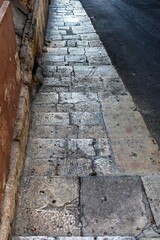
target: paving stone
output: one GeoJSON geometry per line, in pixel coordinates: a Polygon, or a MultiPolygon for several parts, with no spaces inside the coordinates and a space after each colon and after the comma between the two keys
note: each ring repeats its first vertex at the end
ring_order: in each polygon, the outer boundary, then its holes
{"type": "Polygon", "coordinates": [[[93,173],[92,164],[92,159],[79,157],[80,158],[66,158],[60,157],[62,158],[42,159],[36,159],[36,162],[34,159],[28,158],[26,160],[25,167],[24,176],[31,176],[36,177],[36,176],[40,177],[40,176],[44,177],[45,176],[49,177],[60,176],[66,176],[75,177],[88,176],[93,173]]]}
{"type": "Polygon", "coordinates": [[[58,41],[54,40],[56,41],[51,41],[51,42],[47,44],[46,42],[45,45],[55,48],[57,48],[61,47],[59,48],[63,47],[67,46],[67,45],[66,41],[58,41]]]}
{"type": "Polygon", "coordinates": [[[91,93],[87,92],[89,93],[78,92],[80,93],[76,92],[72,92],[66,93],[66,92],[64,93],[60,93],[60,99],[59,103],[75,103],[84,102],[89,101],[87,102],[93,101],[97,101],[98,99],[97,94],[93,93],[91,93]]]}
{"type": "Polygon", "coordinates": [[[75,107],[74,104],[70,104],[64,103],[66,104],[57,104],[57,111],[60,112],[70,112],[75,111],[75,107]]]}
{"type": "Polygon", "coordinates": [[[120,236],[106,236],[102,237],[97,237],[96,240],[135,240],[135,237],[127,236],[124,237],[120,236]]]}
{"type": "MultiPolygon", "coordinates": [[[[45,50],[47,50],[49,56],[56,55],[67,55],[68,53],[67,48],[66,47],[60,48],[49,48],[49,47],[45,50]]],[[[45,55],[47,55],[46,53],[45,55]]]]}
{"type": "Polygon", "coordinates": [[[63,92],[68,92],[69,90],[69,84],[66,86],[57,86],[59,85],[55,86],[54,85],[52,86],[53,85],[49,85],[47,86],[48,85],[43,85],[39,91],[42,92],[58,92],[56,93],[63,92]]]}
{"type": "Polygon", "coordinates": [[[100,103],[99,102],[95,102],[94,101],[90,102],[84,102],[76,103],[75,106],[75,111],[86,112],[96,112],[100,111],[99,112],[101,111],[100,107],[100,103]]]}
{"type": "Polygon", "coordinates": [[[53,104],[58,102],[58,94],[56,93],[45,93],[39,92],[36,96],[35,101],[34,99],[34,103],[45,104],[53,104]]]}
{"type": "Polygon", "coordinates": [[[102,104],[103,114],[104,120],[106,124],[109,137],[111,141],[113,151],[115,158],[115,160],[122,170],[128,174],[130,173],[141,174],[152,172],[157,172],[160,170],[160,166],[159,161],[160,157],[157,145],[153,141],[149,134],[149,133],[140,113],[137,111],[130,95],[115,96],[111,96],[107,98],[100,94],[99,93],[99,97],[102,104]]]}
{"type": "Polygon", "coordinates": [[[69,54],[74,55],[81,55],[85,53],[84,48],[80,47],[82,48],[78,47],[80,48],[71,47],[69,48],[68,49],[69,54]]]}
{"type": "Polygon", "coordinates": [[[48,105],[44,104],[32,104],[32,112],[35,113],[43,113],[56,112],[56,108],[57,110],[56,105],[57,104],[46,104],[48,105]]]}
{"type": "Polygon", "coordinates": [[[119,78],[111,78],[109,79],[105,77],[103,79],[104,89],[105,93],[106,91],[106,95],[105,95],[106,97],[112,95],[116,96],[117,95],[128,95],[128,93],[121,79],[119,78]]]}
{"type": "Polygon", "coordinates": [[[44,138],[61,139],[69,139],[74,138],[76,139],[78,135],[78,127],[76,126],[70,125],[66,127],[67,126],[61,126],[57,125],[59,126],[34,126],[34,131],[31,130],[30,133],[30,137],[33,138],[44,138]]]}
{"type": "Polygon", "coordinates": [[[42,236],[31,236],[29,237],[12,237],[12,240],[54,240],[56,239],[52,237],[42,236]]]}
{"type": "Polygon", "coordinates": [[[63,80],[64,77],[70,77],[72,75],[73,71],[72,67],[68,66],[63,66],[59,67],[48,65],[49,66],[44,66],[44,68],[43,73],[44,77],[51,77],[60,78],[58,79],[63,80]]]}
{"type": "Polygon", "coordinates": [[[55,55],[57,56],[52,55],[51,56],[47,56],[43,57],[43,64],[47,65],[51,65],[56,63],[60,63],[58,64],[62,63],[60,64],[64,63],[64,56],[59,56],[55,55]]]}
{"type": "Polygon", "coordinates": [[[81,46],[85,47],[89,46],[89,41],[83,40],[77,40],[76,44],[78,48],[79,47],[83,47],[81,46]]]}
{"type": "Polygon", "coordinates": [[[104,66],[75,66],[74,69],[75,73],[75,77],[80,78],[92,78],[90,77],[95,78],[97,78],[101,77],[101,78],[105,77],[109,79],[110,78],[117,78],[119,77],[115,69],[112,65],[106,65],[104,66]]]}
{"type": "Polygon", "coordinates": [[[91,112],[93,113],[87,112],[73,112],[75,113],[71,113],[71,123],[75,125],[81,126],[86,125],[90,125],[94,126],[97,125],[102,126],[103,122],[101,113],[91,112]]]}
{"type": "Polygon", "coordinates": [[[105,138],[106,136],[106,131],[103,126],[79,126],[78,137],[78,138],[82,139],[85,138],[83,139],[92,138],[90,139],[105,138]]]}
{"type": "Polygon", "coordinates": [[[94,238],[92,237],[58,237],[57,240],[94,240],[94,238]]]}
{"type": "Polygon", "coordinates": [[[53,236],[53,237],[58,235],[63,236],[71,235],[78,236],[80,235],[80,227],[81,225],[78,218],[79,213],[77,209],[73,208],[69,209],[70,208],[52,208],[52,207],[45,210],[43,210],[19,208],[17,211],[17,216],[15,224],[15,231],[17,235],[30,236],[34,235],[45,236],[53,236]]]}
{"type": "Polygon", "coordinates": [[[102,158],[98,158],[93,161],[93,165],[94,171],[96,174],[100,176],[101,175],[106,176],[110,174],[115,174],[116,172],[115,166],[113,162],[111,157],[102,157],[104,158],[100,157],[102,158]]]}
{"type": "Polygon", "coordinates": [[[33,208],[39,210],[44,210],[57,208],[72,207],[77,207],[78,205],[79,193],[79,188],[78,179],[71,177],[73,178],[67,177],[59,177],[55,176],[57,177],[50,177],[49,179],[46,177],[27,177],[22,179],[21,184],[19,189],[18,202],[18,207],[29,208],[33,208]]]}
{"type": "Polygon", "coordinates": [[[68,145],[68,149],[69,153],[68,153],[70,157],[90,157],[95,156],[96,152],[95,154],[94,145],[94,141],[91,139],[71,139],[70,141],[69,139],[68,145]]]}
{"type": "Polygon", "coordinates": [[[85,55],[66,55],[65,57],[65,61],[71,65],[71,63],[76,63],[76,65],[79,63],[86,63],[86,59],[85,55]]]}
{"type": "Polygon", "coordinates": [[[132,177],[124,176],[120,177],[116,176],[112,176],[108,177],[85,177],[81,179],[81,195],[82,219],[82,223],[83,227],[82,229],[84,236],[88,235],[93,236],[110,234],[119,235],[135,235],[139,234],[146,225],[150,223],[151,219],[150,213],[147,209],[147,207],[144,202],[146,201],[141,184],[140,178],[136,177],[132,177]]]}
{"type": "Polygon", "coordinates": [[[98,47],[102,46],[102,42],[99,40],[91,40],[93,41],[89,41],[89,46],[92,47],[98,47]]]}
{"type": "Polygon", "coordinates": [[[69,125],[69,114],[67,113],[36,113],[33,118],[34,118],[33,125],[53,125],[51,126],[56,125],[69,125]]]}
{"type": "Polygon", "coordinates": [[[71,85],[71,78],[69,77],[63,77],[63,79],[59,78],[51,77],[47,77],[49,78],[44,78],[44,85],[47,86],[53,86],[58,87],[56,86],[63,87],[67,87],[71,85]]]}
{"type": "Polygon", "coordinates": [[[35,158],[47,158],[58,157],[62,157],[66,156],[66,151],[67,153],[66,146],[66,142],[65,140],[61,140],[43,139],[30,139],[28,143],[27,154],[27,155],[32,157],[35,158]]]}
{"type": "Polygon", "coordinates": [[[154,218],[155,221],[157,226],[160,228],[160,175],[156,174],[151,175],[143,176],[142,179],[147,196],[149,201],[154,218]]]}

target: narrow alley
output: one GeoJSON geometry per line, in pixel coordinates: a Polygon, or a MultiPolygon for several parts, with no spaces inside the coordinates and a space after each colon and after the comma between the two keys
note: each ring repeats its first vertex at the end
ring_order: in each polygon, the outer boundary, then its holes
{"type": "Polygon", "coordinates": [[[79,0],[51,0],[49,8],[49,17],[43,54],[39,59],[39,66],[37,70],[37,78],[44,78],[32,104],[30,128],[24,170],[22,175],[17,197],[17,206],[12,231],[11,240],[86,240],[109,240],[160,239],[160,155],[156,142],[151,138],[146,126],[131,97],[111,62],[109,57],[79,0]]]}

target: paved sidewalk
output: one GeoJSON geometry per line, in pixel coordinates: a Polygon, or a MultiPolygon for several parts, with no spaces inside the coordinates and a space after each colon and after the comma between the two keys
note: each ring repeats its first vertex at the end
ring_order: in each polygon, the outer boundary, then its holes
{"type": "Polygon", "coordinates": [[[13,231],[13,240],[53,240],[56,236],[60,240],[95,240],[94,236],[99,240],[131,240],[135,238],[147,239],[152,238],[160,239],[160,155],[155,141],[151,138],[144,122],[116,71],[112,65],[107,53],[93,27],[89,18],[78,0],[55,0],[50,3],[49,19],[43,56],[41,60],[41,66],[43,70],[43,84],[32,104],[32,112],[31,125],[26,156],[26,161],[17,200],[17,209],[13,231]]]}

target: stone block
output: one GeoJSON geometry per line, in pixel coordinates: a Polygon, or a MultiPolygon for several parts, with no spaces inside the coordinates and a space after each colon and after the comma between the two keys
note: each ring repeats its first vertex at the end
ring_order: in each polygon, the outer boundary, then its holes
{"type": "Polygon", "coordinates": [[[68,146],[68,151],[69,157],[90,157],[95,156],[94,143],[95,142],[91,139],[71,139],[70,141],[69,139],[68,146]]]}
{"type": "Polygon", "coordinates": [[[153,174],[151,175],[143,176],[142,179],[147,196],[150,204],[154,219],[158,228],[160,228],[160,175],[158,174],[153,174]]]}
{"type": "Polygon", "coordinates": [[[103,124],[102,116],[101,113],[91,112],[93,113],[87,112],[73,112],[75,113],[71,113],[71,123],[75,125],[82,126],[88,125],[97,126],[97,125],[102,126],[103,124]]]}
{"type": "Polygon", "coordinates": [[[36,113],[35,115],[34,113],[33,120],[33,126],[34,124],[38,126],[39,125],[53,125],[51,126],[58,125],[69,125],[69,114],[67,113],[36,113]]]}
{"type": "Polygon", "coordinates": [[[26,236],[31,236],[35,235],[40,236],[59,236],[57,235],[64,236],[70,235],[79,236],[80,234],[80,229],[81,225],[79,221],[79,216],[78,218],[79,213],[77,209],[73,208],[69,209],[65,208],[56,208],[48,207],[48,209],[41,210],[33,209],[19,208],[17,211],[17,216],[15,224],[15,231],[17,235],[26,236]]]}
{"type": "Polygon", "coordinates": [[[82,229],[84,236],[90,235],[91,236],[100,236],[108,234],[121,235],[138,235],[143,229],[146,225],[150,223],[151,217],[149,209],[145,203],[147,201],[144,195],[143,190],[140,179],[137,177],[133,177],[123,176],[121,177],[112,176],[108,177],[86,177],[81,179],[81,201],[82,215],[82,229]]]}
{"type": "Polygon", "coordinates": [[[30,137],[33,138],[44,138],[61,139],[70,139],[74,138],[76,139],[78,135],[78,127],[76,126],[70,125],[66,127],[67,126],[63,126],[60,125],[56,126],[34,126],[34,130],[32,131],[31,129],[30,133],[30,137]]]}
{"type": "Polygon", "coordinates": [[[78,206],[79,192],[78,179],[71,177],[73,178],[67,177],[59,177],[55,176],[57,177],[26,177],[22,179],[19,190],[18,201],[18,209],[19,207],[28,208],[33,208],[39,210],[51,209],[58,208],[67,208],[76,207],[78,206]]]}
{"type": "Polygon", "coordinates": [[[49,92],[51,93],[49,93],[39,92],[36,96],[35,100],[34,98],[34,103],[43,104],[54,104],[58,102],[58,94],[56,93],[49,92]]]}
{"type": "Polygon", "coordinates": [[[72,92],[68,93],[64,92],[66,93],[61,93],[59,94],[60,98],[59,104],[60,103],[75,103],[84,102],[97,101],[98,99],[98,97],[96,93],[90,93],[72,92]]]}
{"type": "Polygon", "coordinates": [[[28,143],[27,154],[27,156],[31,156],[33,158],[49,158],[58,157],[62,157],[66,156],[67,150],[66,148],[67,144],[65,140],[61,140],[43,139],[30,139],[28,143]]]}
{"type": "Polygon", "coordinates": [[[89,125],[91,126],[79,126],[78,137],[78,138],[82,139],[85,138],[83,139],[92,138],[90,139],[105,138],[106,136],[106,131],[104,127],[100,126],[95,126],[89,125]]]}

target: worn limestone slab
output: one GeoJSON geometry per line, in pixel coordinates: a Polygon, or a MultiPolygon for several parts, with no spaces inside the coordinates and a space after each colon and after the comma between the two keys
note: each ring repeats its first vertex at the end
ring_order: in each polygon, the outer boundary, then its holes
{"type": "Polygon", "coordinates": [[[60,99],[59,103],[74,103],[85,102],[98,101],[98,98],[97,93],[93,93],[87,92],[88,93],[83,92],[85,93],[81,92],[68,92],[70,93],[65,92],[64,93],[60,93],[59,95],[60,99]]]}
{"type": "Polygon", "coordinates": [[[58,157],[62,157],[66,156],[67,152],[67,144],[66,140],[60,139],[42,139],[38,138],[36,139],[29,139],[27,150],[27,156],[31,156],[33,158],[49,158],[58,157]]]}
{"type": "Polygon", "coordinates": [[[16,235],[23,236],[34,236],[32,235],[41,236],[59,236],[57,235],[64,236],[70,235],[79,236],[80,234],[80,229],[81,225],[79,221],[79,216],[78,218],[79,213],[77,209],[75,208],[56,208],[48,207],[48,209],[40,210],[28,208],[18,208],[16,213],[17,217],[15,222],[15,226],[13,234],[13,236],[15,231],[16,235]]]}
{"type": "Polygon", "coordinates": [[[99,112],[73,112],[69,115],[71,115],[71,123],[75,125],[82,126],[88,125],[97,126],[103,126],[103,121],[102,114],[99,112]]]}
{"type": "Polygon", "coordinates": [[[51,126],[58,125],[69,125],[70,120],[69,119],[69,114],[67,113],[55,113],[49,112],[51,113],[35,113],[33,117],[33,124],[35,124],[36,126],[49,125],[53,125],[51,126]]]}
{"type": "Polygon", "coordinates": [[[39,210],[40,210],[69,207],[76,207],[78,206],[79,192],[79,185],[78,180],[77,178],[63,177],[49,177],[51,178],[43,177],[26,177],[22,179],[19,190],[18,201],[18,209],[19,207],[28,208],[33,208],[39,210]]]}
{"type": "Polygon", "coordinates": [[[30,135],[28,135],[32,138],[44,138],[61,139],[69,139],[78,138],[78,127],[76,126],[70,125],[66,127],[67,126],[63,126],[57,125],[59,126],[34,126],[34,130],[30,131],[30,135]]]}
{"type": "Polygon", "coordinates": [[[135,238],[130,236],[124,236],[126,237],[118,236],[105,236],[103,237],[97,237],[96,240],[135,240],[135,238]]]}
{"type": "Polygon", "coordinates": [[[49,92],[51,93],[45,93],[41,92],[37,94],[35,99],[34,102],[35,103],[40,104],[44,103],[42,104],[54,104],[58,102],[58,94],[56,93],[49,92]]]}
{"type": "Polygon", "coordinates": [[[92,174],[94,170],[93,169],[93,161],[91,158],[87,157],[74,157],[68,158],[64,158],[41,159],[36,159],[36,162],[34,159],[28,158],[26,160],[24,174],[24,176],[34,176],[32,177],[40,176],[44,177],[45,176],[50,177],[59,176],[63,176],[67,177],[68,176],[77,177],[88,176],[92,174]]]}
{"type": "Polygon", "coordinates": [[[140,178],[136,177],[130,177],[124,176],[120,177],[116,176],[112,176],[108,177],[85,177],[81,179],[81,186],[80,199],[82,219],[82,228],[84,236],[90,235],[91,236],[104,235],[108,234],[109,235],[132,235],[134,236],[139,234],[147,224],[150,224],[151,220],[151,215],[149,209],[147,205],[147,200],[143,192],[140,178]]]}
{"type": "Polygon", "coordinates": [[[158,174],[155,174],[151,175],[143,176],[142,179],[147,196],[149,201],[154,218],[155,221],[158,228],[160,228],[160,175],[158,174]]]}
{"type": "Polygon", "coordinates": [[[12,240],[54,240],[56,239],[52,237],[42,236],[33,236],[25,237],[19,236],[17,237],[12,237],[12,240]]]}
{"type": "Polygon", "coordinates": [[[157,145],[150,136],[146,126],[141,115],[137,110],[130,95],[129,94],[125,95],[113,96],[106,97],[102,92],[99,96],[102,106],[104,121],[106,125],[109,137],[111,141],[112,147],[116,162],[120,166],[123,171],[128,173],[143,174],[149,172],[158,172],[160,169],[160,153],[157,145]]]}

